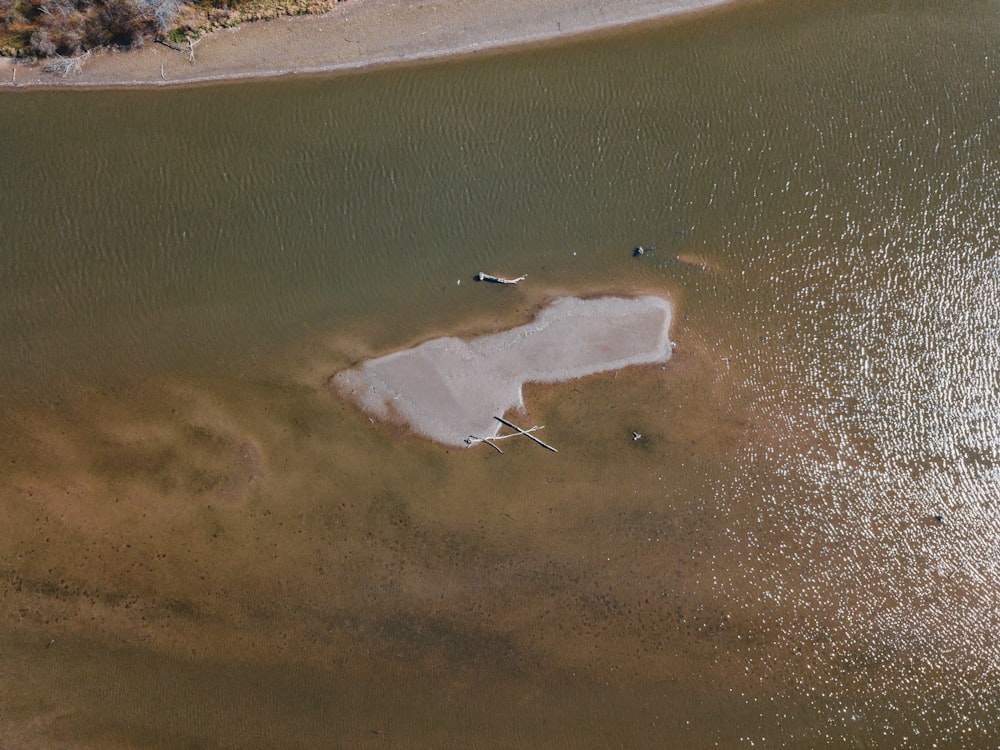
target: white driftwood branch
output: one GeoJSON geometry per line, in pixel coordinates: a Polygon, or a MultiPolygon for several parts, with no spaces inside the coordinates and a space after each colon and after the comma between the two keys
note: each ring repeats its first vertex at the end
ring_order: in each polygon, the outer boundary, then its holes
{"type": "Polygon", "coordinates": [[[194,64],[195,60],[195,47],[206,37],[199,37],[198,39],[194,39],[188,38],[188,45],[189,63],[194,64]]]}
{"type": "Polygon", "coordinates": [[[493,441],[500,438],[482,438],[474,435],[470,435],[465,440],[466,444],[471,446],[472,445],[480,443],[485,443],[489,445],[499,453],[503,454],[503,452],[493,441]]]}
{"type": "Polygon", "coordinates": [[[492,275],[481,272],[479,272],[475,278],[479,281],[484,281],[494,283],[515,285],[527,278],[527,274],[511,279],[492,275]]]}
{"type": "Polygon", "coordinates": [[[82,72],[82,66],[89,58],[91,54],[90,49],[87,52],[73,57],[65,57],[57,54],[55,59],[43,66],[42,70],[49,73],[54,73],[64,77],[68,76],[71,73],[78,73],[82,72]]]}
{"type": "Polygon", "coordinates": [[[543,429],[544,425],[540,426],[534,426],[526,430],[509,434],[495,436],[484,438],[475,435],[471,435],[465,439],[465,442],[470,445],[476,444],[482,442],[492,443],[492,441],[496,441],[514,437],[518,437],[522,434],[528,434],[543,429]]]}
{"type": "Polygon", "coordinates": [[[497,441],[516,437],[525,436],[551,451],[556,452],[556,449],[529,434],[545,428],[544,425],[534,426],[527,429],[522,429],[503,419],[494,417],[499,421],[515,430],[513,433],[485,438],[474,435],[469,435],[465,440],[466,444],[471,446],[480,443],[486,443],[499,453],[503,454],[503,451],[494,443],[497,441]]]}

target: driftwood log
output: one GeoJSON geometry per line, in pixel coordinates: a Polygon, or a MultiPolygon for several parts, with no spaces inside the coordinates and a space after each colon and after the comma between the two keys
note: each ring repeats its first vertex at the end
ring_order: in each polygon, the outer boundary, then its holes
{"type": "Polygon", "coordinates": [[[486,443],[503,455],[503,451],[493,441],[497,441],[525,435],[531,437],[530,433],[543,429],[545,426],[534,426],[526,430],[520,430],[511,434],[501,435],[485,438],[474,435],[469,436],[464,440],[468,445],[472,445],[480,443],[486,443]]]}
{"type": "Polygon", "coordinates": [[[477,281],[501,284],[515,285],[526,278],[527,276],[523,275],[516,278],[510,279],[479,272],[475,277],[477,281]]]}
{"type": "Polygon", "coordinates": [[[494,416],[496,420],[516,431],[519,434],[523,435],[551,452],[559,452],[555,448],[542,441],[530,433],[532,431],[524,430],[502,417],[494,416]]]}

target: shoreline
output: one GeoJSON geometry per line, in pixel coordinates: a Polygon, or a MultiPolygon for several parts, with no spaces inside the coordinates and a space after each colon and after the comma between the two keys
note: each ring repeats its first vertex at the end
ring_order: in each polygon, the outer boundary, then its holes
{"type": "Polygon", "coordinates": [[[350,0],[321,15],[296,16],[255,22],[215,31],[194,43],[192,62],[189,52],[153,42],[133,51],[98,50],[91,54],[79,70],[63,75],[44,72],[42,63],[29,64],[0,57],[0,89],[14,90],[120,88],[153,88],[345,72],[456,57],[581,37],[614,29],[709,11],[734,4],[739,0],[575,0],[526,0],[514,12],[489,0],[350,0]]]}

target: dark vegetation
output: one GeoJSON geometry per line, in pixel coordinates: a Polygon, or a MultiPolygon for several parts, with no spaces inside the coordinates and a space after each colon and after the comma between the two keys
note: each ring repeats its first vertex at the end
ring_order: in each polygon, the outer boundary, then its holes
{"type": "Polygon", "coordinates": [[[100,47],[132,48],[154,39],[177,42],[194,37],[214,28],[252,20],[328,10],[337,0],[210,0],[0,0],[0,55],[20,57],[72,57],[100,47]]]}
{"type": "Polygon", "coordinates": [[[173,25],[179,5],[178,0],[0,0],[0,47],[6,55],[48,57],[56,55],[73,56],[90,49],[107,46],[130,48],[157,34],[166,34],[173,25]]]}

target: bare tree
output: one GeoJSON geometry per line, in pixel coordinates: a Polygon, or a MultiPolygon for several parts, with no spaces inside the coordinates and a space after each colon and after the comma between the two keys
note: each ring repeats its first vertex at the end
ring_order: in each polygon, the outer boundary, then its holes
{"type": "Polygon", "coordinates": [[[148,14],[154,19],[157,33],[165,34],[171,29],[177,16],[178,9],[180,5],[180,0],[138,0],[140,11],[148,14]]]}

